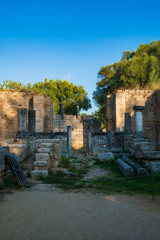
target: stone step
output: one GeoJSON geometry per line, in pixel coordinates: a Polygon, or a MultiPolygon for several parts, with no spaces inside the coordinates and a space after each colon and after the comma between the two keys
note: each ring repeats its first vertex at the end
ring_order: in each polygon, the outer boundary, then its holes
{"type": "Polygon", "coordinates": [[[48,176],[48,171],[46,170],[32,170],[30,173],[31,177],[34,178],[38,177],[39,176],[48,176]]]}
{"type": "Polygon", "coordinates": [[[137,149],[139,151],[143,151],[141,152],[146,151],[154,151],[155,150],[155,146],[151,143],[147,142],[137,142],[133,144],[136,150],[137,149]]]}
{"type": "Polygon", "coordinates": [[[53,143],[36,143],[36,147],[39,148],[52,148],[53,147],[53,143]]]}
{"type": "Polygon", "coordinates": [[[133,141],[134,143],[139,142],[148,142],[148,139],[142,138],[133,138],[133,141]]]}
{"type": "Polygon", "coordinates": [[[61,140],[59,139],[38,139],[37,138],[36,143],[60,143],[61,140]]]}
{"type": "Polygon", "coordinates": [[[35,156],[35,160],[38,161],[48,161],[50,156],[49,155],[48,153],[36,153],[35,156]]]}
{"type": "Polygon", "coordinates": [[[160,159],[160,151],[145,151],[144,154],[145,154],[145,158],[150,160],[151,158],[151,160],[154,159],[152,160],[156,159],[160,159]]]}
{"type": "Polygon", "coordinates": [[[37,153],[50,153],[51,151],[51,149],[49,148],[38,148],[37,151],[37,153]]]}
{"type": "Polygon", "coordinates": [[[151,151],[155,151],[155,147],[154,144],[153,144],[149,142],[148,145],[148,150],[151,151]]]}
{"type": "Polygon", "coordinates": [[[35,161],[34,164],[34,166],[42,166],[40,167],[48,166],[48,162],[46,161],[35,161]]]}

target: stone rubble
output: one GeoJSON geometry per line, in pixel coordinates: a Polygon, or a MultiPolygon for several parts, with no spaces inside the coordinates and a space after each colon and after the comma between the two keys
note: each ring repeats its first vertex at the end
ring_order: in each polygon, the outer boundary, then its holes
{"type": "Polygon", "coordinates": [[[110,161],[114,159],[114,156],[112,152],[108,152],[104,153],[100,153],[98,154],[98,158],[100,162],[105,162],[110,161]]]}

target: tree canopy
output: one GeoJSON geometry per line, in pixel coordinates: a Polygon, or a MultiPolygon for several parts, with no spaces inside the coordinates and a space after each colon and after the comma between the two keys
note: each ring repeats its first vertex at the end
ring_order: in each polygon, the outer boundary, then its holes
{"type": "Polygon", "coordinates": [[[19,82],[16,82],[11,80],[7,80],[2,83],[4,84],[0,84],[0,88],[3,89],[15,89],[30,90],[43,93],[51,98],[54,103],[54,107],[55,113],[59,113],[59,105],[60,103],[64,103],[64,109],[66,114],[75,114],[76,112],[76,105],[79,105],[79,109],[87,110],[91,107],[91,103],[83,86],[80,85],[78,86],[65,80],[63,81],[59,79],[55,80],[51,80],[45,79],[44,81],[35,83],[34,85],[31,85],[31,83],[28,83],[27,86],[19,82]]]}
{"type": "Polygon", "coordinates": [[[141,44],[136,51],[131,52],[129,51],[124,51],[122,57],[120,61],[110,65],[101,68],[98,74],[99,81],[97,83],[96,89],[93,94],[93,98],[97,104],[100,108],[101,112],[105,103],[105,98],[107,94],[113,94],[116,90],[121,89],[142,89],[146,88],[151,89],[156,89],[160,88],[160,41],[153,41],[149,44],[141,44]]]}

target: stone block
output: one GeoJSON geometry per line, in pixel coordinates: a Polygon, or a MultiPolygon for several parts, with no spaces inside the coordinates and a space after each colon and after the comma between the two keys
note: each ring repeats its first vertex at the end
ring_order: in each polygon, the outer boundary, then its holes
{"type": "Polygon", "coordinates": [[[11,152],[18,156],[18,161],[22,162],[20,161],[22,161],[27,157],[28,153],[28,144],[9,144],[8,147],[9,145],[10,152],[11,152]]]}
{"type": "Polygon", "coordinates": [[[42,166],[43,167],[48,165],[48,162],[46,161],[35,161],[34,164],[34,166],[42,166]]]}
{"type": "Polygon", "coordinates": [[[29,141],[29,154],[30,154],[34,153],[36,147],[36,143],[33,139],[33,141],[29,141]]]}
{"type": "Polygon", "coordinates": [[[43,143],[36,143],[36,147],[39,148],[52,148],[53,144],[54,143],[45,143],[41,142],[43,143]]]}
{"type": "Polygon", "coordinates": [[[48,171],[46,170],[34,170],[30,172],[31,177],[34,178],[38,177],[39,176],[45,176],[43,177],[48,176],[48,171]]]}
{"type": "Polygon", "coordinates": [[[148,159],[160,159],[160,151],[147,151],[149,152],[145,152],[145,158],[148,159]]]}
{"type": "Polygon", "coordinates": [[[38,148],[37,151],[37,153],[50,153],[51,151],[51,149],[49,148],[38,148]]]}
{"type": "Polygon", "coordinates": [[[53,144],[52,151],[53,158],[56,160],[60,160],[61,158],[61,144],[53,144]]]}
{"type": "Polygon", "coordinates": [[[151,171],[151,173],[155,174],[156,175],[160,175],[160,162],[150,162],[149,167],[151,171]]]}
{"type": "Polygon", "coordinates": [[[35,156],[35,160],[38,161],[48,161],[49,159],[49,154],[47,153],[36,153],[35,156]]]}
{"type": "Polygon", "coordinates": [[[112,152],[109,152],[105,153],[100,153],[98,154],[98,158],[100,162],[105,162],[110,161],[114,159],[114,156],[112,152]]]}
{"type": "Polygon", "coordinates": [[[60,143],[60,140],[58,139],[38,139],[37,138],[36,143],[60,143]]]}
{"type": "Polygon", "coordinates": [[[146,151],[154,151],[155,150],[155,146],[151,143],[147,142],[136,142],[138,143],[134,143],[135,152],[136,151],[138,150],[143,152],[146,151]]]}

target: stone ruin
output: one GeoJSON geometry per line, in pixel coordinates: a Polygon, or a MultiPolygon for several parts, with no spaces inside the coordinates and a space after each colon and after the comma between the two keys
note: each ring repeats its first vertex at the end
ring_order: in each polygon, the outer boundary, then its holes
{"type": "Polygon", "coordinates": [[[54,114],[54,106],[50,98],[42,94],[19,90],[2,90],[0,93],[0,143],[3,153],[0,162],[0,178],[2,183],[2,178],[8,174],[8,169],[5,165],[3,155],[8,151],[13,152],[19,162],[23,161],[28,156],[35,153],[34,169],[31,174],[36,175],[40,173],[47,174],[48,170],[55,170],[61,158],[61,152],[71,154],[73,149],[88,151],[88,134],[90,130],[98,130],[102,131],[100,126],[100,122],[91,116],[87,116],[81,117],[79,114],[79,108],[77,105],[77,112],[76,116],[68,115],[64,115],[64,107],[62,103],[60,106],[60,114],[58,115],[54,114]]]}
{"type": "Polygon", "coordinates": [[[89,154],[96,154],[104,152],[119,152],[128,151],[138,159],[145,160],[143,159],[155,160],[160,158],[160,133],[159,129],[160,123],[160,91],[154,92],[146,90],[131,90],[119,91],[115,94],[111,96],[107,96],[106,106],[107,132],[102,131],[99,121],[90,116],[80,116],[78,105],[76,116],[68,115],[64,115],[64,107],[62,103],[60,106],[60,114],[54,114],[54,106],[50,98],[42,94],[23,91],[16,91],[2,90],[0,93],[0,105],[1,109],[0,116],[0,141],[1,149],[0,172],[0,178],[2,182],[3,176],[7,175],[8,171],[4,161],[4,154],[9,151],[15,154],[19,162],[24,160],[29,155],[35,153],[34,169],[31,174],[35,176],[40,173],[47,174],[47,170],[56,170],[62,153],[72,154],[72,150],[82,150],[89,154]]]}

